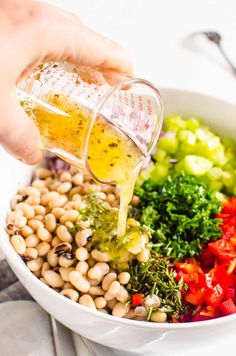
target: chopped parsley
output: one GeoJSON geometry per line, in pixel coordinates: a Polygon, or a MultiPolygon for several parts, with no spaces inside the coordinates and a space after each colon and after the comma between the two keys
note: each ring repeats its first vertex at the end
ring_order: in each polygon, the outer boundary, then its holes
{"type": "Polygon", "coordinates": [[[141,187],[136,188],[135,194],[139,196],[141,201],[139,208],[141,215],[141,223],[151,230],[152,240],[152,248],[160,255],[175,259],[182,260],[186,257],[193,257],[201,254],[202,250],[202,245],[215,240],[221,236],[220,224],[221,220],[213,217],[220,211],[221,203],[216,194],[216,191],[211,189],[204,184],[199,182],[196,177],[182,173],[173,177],[169,176],[164,182],[156,181],[152,179],[145,180],[141,187]]]}

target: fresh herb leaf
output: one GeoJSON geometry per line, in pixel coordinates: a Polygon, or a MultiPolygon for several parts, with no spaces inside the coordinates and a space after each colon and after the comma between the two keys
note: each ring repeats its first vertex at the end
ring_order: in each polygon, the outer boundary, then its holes
{"type": "MultiPolygon", "coordinates": [[[[171,313],[173,314],[171,315],[177,318],[184,313],[185,307],[182,298],[181,291],[184,286],[182,281],[178,282],[175,280],[176,272],[174,271],[172,263],[167,258],[159,258],[156,253],[152,253],[152,255],[146,263],[140,263],[135,260],[130,262],[129,272],[131,277],[127,288],[130,294],[142,293],[145,296],[154,294],[158,294],[161,302],[161,307],[157,309],[159,310],[171,313]]],[[[149,313],[148,317],[149,319],[154,309],[149,313]]]]}
{"type": "Polygon", "coordinates": [[[220,237],[221,233],[220,226],[221,220],[213,218],[220,210],[221,204],[216,195],[216,191],[208,188],[204,183],[200,183],[196,177],[182,173],[173,177],[169,176],[163,183],[152,179],[145,180],[141,187],[136,188],[135,194],[139,196],[141,201],[139,207],[141,214],[141,223],[151,230],[152,237],[153,249],[161,255],[171,258],[181,260],[185,258],[200,255],[202,251],[202,245],[215,240],[220,237]]]}

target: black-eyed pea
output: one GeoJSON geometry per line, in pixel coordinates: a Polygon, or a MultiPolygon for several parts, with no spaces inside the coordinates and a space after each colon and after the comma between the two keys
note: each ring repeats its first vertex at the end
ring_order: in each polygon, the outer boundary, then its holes
{"type": "Polygon", "coordinates": [[[41,221],[33,219],[29,219],[31,220],[28,220],[28,225],[35,231],[36,231],[40,228],[44,228],[44,225],[41,221]]]}
{"type": "Polygon", "coordinates": [[[74,203],[75,202],[72,201],[68,202],[65,204],[63,208],[67,211],[69,210],[73,210],[74,208],[74,203]]]}
{"type": "Polygon", "coordinates": [[[93,248],[93,244],[92,241],[89,241],[86,245],[86,249],[90,252],[91,252],[93,248]]]}
{"type": "Polygon", "coordinates": [[[67,171],[63,172],[62,172],[60,176],[60,181],[63,182],[71,182],[72,176],[71,178],[71,173],[67,171]]]}
{"type": "Polygon", "coordinates": [[[64,182],[58,185],[60,186],[57,187],[57,191],[61,194],[63,194],[69,192],[69,191],[72,187],[72,183],[68,181],[69,182],[64,182]]]}
{"type": "MultiPolygon", "coordinates": [[[[82,189],[83,188],[79,186],[75,186],[77,187],[73,187],[69,192],[68,195],[70,198],[74,198],[72,197],[76,194],[80,194],[80,193],[82,189]]],[[[78,203],[81,203],[79,200],[78,203]]],[[[76,206],[75,209],[77,209],[76,206]]],[[[80,208],[81,207],[77,208],[80,209],[80,208]]]]}
{"type": "Polygon", "coordinates": [[[112,310],[117,303],[117,300],[113,298],[113,299],[107,300],[106,299],[107,303],[108,308],[112,310]]]}
{"type": "Polygon", "coordinates": [[[124,316],[124,318],[130,319],[134,319],[136,317],[135,310],[134,309],[130,309],[124,316]]]}
{"type": "Polygon", "coordinates": [[[10,236],[11,236],[15,235],[20,234],[23,236],[23,234],[21,233],[21,229],[18,228],[12,224],[7,223],[6,230],[9,235],[10,236]]]}
{"type": "Polygon", "coordinates": [[[138,253],[137,256],[137,260],[142,263],[144,263],[148,261],[150,253],[148,249],[144,249],[138,253]]]}
{"type": "Polygon", "coordinates": [[[38,252],[36,248],[30,247],[28,248],[26,248],[26,250],[24,254],[24,258],[26,261],[35,260],[38,256],[38,252]]]}
{"type": "Polygon", "coordinates": [[[82,174],[81,173],[77,173],[72,176],[72,181],[74,185],[79,186],[83,184],[84,179],[82,174]]]}
{"type": "Polygon", "coordinates": [[[70,281],[69,277],[69,273],[75,269],[72,267],[60,267],[59,270],[59,272],[63,281],[68,282],[70,281]]]}
{"type": "Polygon", "coordinates": [[[76,266],[75,269],[81,273],[83,275],[84,275],[88,272],[89,266],[87,262],[85,261],[79,261],[76,266]]]}
{"type": "Polygon", "coordinates": [[[120,290],[121,286],[119,282],[117,281],[113,281],[110,285],[108,290],[107,293],[108,293],[114,297],[116,297],[118,294],[120,290]]]}
{"type": "Polygon", "coordinates": [[[109,293],[108,291],[104,294],[104,297],[108,303],[110,301],[113,299],[114,299],[114,295],[109,293]]]}
{"type": "MultiPolygon", "coordinates": [[[[75,253],[76,257],[78,260],[79,261],[86,261],[90,256],[90,255],[85,247],[80,247],[76,249],[75,253]]],[[[89,277],[92,278],[94,277],[89,277]]]]}
{"type": "Polygon", "coordinates": [[[103,309],[96,309],[100,312],[106,314],[108,314],[108,311],[106,309],[102,308],[103,309]]]}
{"type": "Polygon", "coordinates": [[[36,247],[38,252],[38,254],[40,257],[46,256],[49,251],[51,247],[49,243],[45,241],[40,242],[36,247]]]}
{"type": "Polygon", "coordinates": [[[75,236],[75,241],[78,247],[81,247],[86,245],[88,241],[88,237],[89,239],[92,235],[92,231],[89,229],[83,229],[85,230],[78,231],[75,236]]]}
{"type": "Polygon", "coordinates": [[[32,228],[27,225],[23,226],[20,230],[22,236],[26,238],[28,236],[32,234],[34,233],[32,232],[34,232],[32,228]]]}
{"type": "Polygon", "coordinates": [[[35,215],[34,218],[34,220],[37,220],[43,222],[44,218],[42,215],[35,215]]]}
{"type": "Polygon", "coordinates": [[[35,215],[40,215],[44,216],[46,212],[46,210],[44,206],[40,205],[36,205],[32,208],[34,208],[34,211],[35,215]]]}
{"type": "Polygon", "coordinates": [[[47,230],[51,233],[52,232],[56,229],[57,223],[55,215],[52,213],[50,213],[45,216],[45,226],[47,230]]]}
{"type": "Polygon", "coordinates": [[[72,201],[74,202],[78,201],[76,202],[81,202],[81,198],[80,194],[74,194],[72,198],[72,201]]]}
{"type": "Polygon", "coordinates": [[[69,242],[69,243],[73,241],[73,238],[71,234],[68,230],[65,225],[60,225],[59,227],[58,225],[57,231],[56,229],[57,235],[60,239],[61,241],[65,242],[69,242]]]}
{"type": "Polygon", "coordinates": [[[115,272],[111,272],[107,274],[104,278],[102,282],[102,287],[105,291],[109,291],[108,290],[110,286],[113,281],[116,281],[117,277],[117,274],[115,272]]]}
{"type": "Polygon", "coordinates": [[[106,307],[107,303],[106,299],[103,297],[98,297],[94,299],[94,302],[97,309],[102,309],[106,307]]]}
{"type": "Polygon", "coordinates": [[[146,317],[147,313],[147,311],[145,307],[141,306],[137,306],[134,311],[135,311],[135,316],[142,317],[146,317]]]}
{"type": "Polygon", "coordinates": [[[103,296],[105,293],[103,289],[99,286],[91,286],[89,290],[89,294],[93,296],[103,296]]]}
{"type": "Polygon", "coordinates": [[[79,304],[80,304],[91,309],[96,309],[95,303],[94,302],[91,296],[87,294],[82,295],[79,299],[79,304]]]}
{"type": "Polygon", "coordinates": [[[27,218],[24,216],[19,216],[14,219],[14,223],[15,227],[19,228],[19,229],[26,225],[27,223],[27,218]]]}
{"type": "Polygon", "coordinates": [[[27,247],[35,247],[39,244],[40,240],[36,234],[32,234],[28,236],[25,239],[26,248],[27,247]]]}
{"type": "Polygon", "coordinates": [[[94,266],[96,264],[96,260],[91,257],[89,257],[89,259],[85,262],[87,262],[90,268],[94,266]]]}
{"type": "Polygon", "coordinates": [[[30,195],[25,201],[26,203],[32,206],[34,206],[40,204],[40,196],[36,195],[30,195]]]}
{"type": "Polygon", "coordinates": [[[88,280],[91,286],[98,286],[102,280],[102,276],[101,279],[97,280],[98,279],[91,279],[87,277],[88,280]]]}
{"type": "Polygon", "coordinates": [[[72,222],[68,221],[64,223],[66,224],[65,225],[68,230],[71,229],[75,228],[74,227],[74,224],[72,222]]]}
{"type": "Polygon", "coordinates": [[[72,271],[71,273],[70,271],[69,277],[70,281],[74,287],[78,290],[83,293],[87,293],[88,292],[90,288],[90,284],[88,281],[80,272],[76,271],[72,271]]]}
{"type": "Polygon", "coordinates": [[[128,283],[130,279],[130,274],[127,272],[122,272],[118,275],[118,279],[121,284],[124,285],[128,284],[128,283]]]}
{"type": "MultiPolygon", "coordinates": [[[[90,227],[90,221],[88,220],[83,220],[85,221],[81,221],[80,220],[79,225],[81,229],[86,229],[90,227]]],[[[82,203],[83,204],[82,207],[79,209],[82,209],[86,207],[86,205],[83,201],[82,203]]]]}
{"type": "Polygon", "coordinates": [[[61,294],[75,302],[77,302],[79,298],[79,294],[76,290],[67,288],[68,289],[64,289],[59,293],[61,294]]]}
{"type": "Polygon", "coordinates": [[[34,181],[33,179],[32,186],[36,188],[38,188],[36,189],[42,188],[46,185],[45,184],[44,180],[39,179],[35,179],[34,181]]]}
{"type": "Polygon", "coordinates": [[[62,267],[66,267],[66,268],[71,266],[75,263],[76,259],[70,254],[64,254],[66,255],[61,255],[59,258],[59,265],[62,267]]]}
{"type": "Polygon", "coordinates": [[[52,247],[56,247],[57,245],[61,244],[61,241],[58,236],[56,236],[52,239],[51,243],[52,247]]]}
{"type": "Polygon", "coordinates": [[[40,270],[43,264],[43,259],[42,257],[38,257],[38,258],[27,262],[27,267],[33,272],[40,270]]]}
{"type": "Polygon", "coordinates": [[[41,274],[43,278],[45,272],[48,270],[50,270],[50,264],[49,266],[48,262],[43,262],[42,269],[41,270],[41,274]]]}
{"type": "Polygon", "coordinates": [[[36,271],[32,271],[33,274],[38,278],[42,277],[41,276],[41,269],[40,269],[36,271]]]}
{"type": "MultiPolygon", "coordinates": [[[[104,262],[97,262],[94,266],[93,268],[94,270],[99,269],[101,272],[102,276],[106,275],[109,271],[110,269],[108,264],[104,262]]],[[[89,278],[93,278],[95,277],[91,277],[89,278]]]]}
{"type": "Polygon", "coordinates": [[[54,215],[57,220],[61,220],[60,219],[65,213],[65,209],[61,208],[53,208],[55,209],[51,209],[53,210],[51,211],[53,215],[54,215]]]}
{"type": "Polygon", "coordinates": [[[26,251],[26,246],[24,238],[20,235],[13,235],[10,240],[13,247],[18,254],[23,255],[26,251]]]}
{"type": "Polygon", "coordinates": [[[55,267],[57,266],[59,261],[59,257],[55,254],[55,248],[54,248],[50,250],[47,255],[47,261],[51,267],[55,267]]]}
{"type": "Polygon", "coordinates": [[[144,306],[145,304],[146,309],[150,309],[150,307],[153,307],[151,306],[158,308],[160,307],[161,303],[160,299],[157,295],[153,294],[154,295],[149,295],[145,297],[144,302],[144,306]]]}
{"type": "Polygon", "coordinates": [[[22,195],[18,194],[16,195],[12,198],[10,202],[11,208],[13,210],[15,210],[15,208],[18,203],[22,202],[23,199],[22,195]]]}
{"type": "Polygon", "coordinates": [[[52,176],[52,172],[48,169],[41,167],[39,169],[38,167],[35,173],[35,176],[39,179],[45,179],[52,176]]]}
{"type": "Polygon", "coordinates": [[[41,241],[47,241],[47,242],[52,240],[52,236],[50,232],[45,228],[44,227],[40,227],[37,231],[37,235],[41,241]]]}
{"type": "Polygon", "coordinates": [[[123,285],[121,285],[119,290],[117,294],[116,295],[116,299],[121,302],[125,302],[129,299],[129,295],[127,290],[126,289],[123,285]]]}
{"type": "Polygon", "coordinates": [[[111,194],[107,194],[106,199],[107,202],[111,204],[116,200],[116,198],[114,194],[110,193],[111,194]]]}
{"type": "Polygon", "coordinates": [[[60,196],[50,199],[50,200],[48,204],[48,206],[52,209],[60,207],[63,207],[66,203],[68,199],[65,195],[58,195],[60,196]]]}
{"type": "Polygon", "coordinates": [[[162,323],[167,321],[167,314],[165,312],[157,311],[155,312],[153,312],[150,319],[151,319],[151,321],[155,322],[162,323]]]}
{"type": "Polygon", "coordinates": [[[10,223],[14,223],[15,219],[19,217],[22,217],[23,216],[23,212],[22,210],[18,210],[16,211],[12,211],[8,214],[7,218],[7,222],[10,223]]]}
{"type": "Polygon", "coordinates": [[[49,189],[46,187],[42,187],[37,189],[39,190],[41,195],[43,195],[49,192],[49,189]]]}
{"type": "Polygon", "coordinates": [[[101,186],[101,190],[106,193],[110,193],[114,192],[114,187],[111,185],[105,184],[101,186]]]}
{"type": "Polygon", "coordinates": [[[89,269],[87,274],[90,279],[98,280],[102,280],[101,279],[103,275],[101,270],[95,263],[94,267],[93,267],[89,269]]]}
{"type": "Polygon", "coordinates": [[[94,259],[99,262],[107,262],[111,261],[111,258],[107,252],[103,252],[96,249],[95,249],[93,250],[92,250],[91,254],[94,259]]]}
{"type": "Polygon", "coordinates": [[[73,285],[69,282],[65,282],[63,288],[64,289],[73,289],[73,285]]]}
{"type": "Polygon", "coordinates": [[[48,205],[49,201],[55,198],[59,197],[59,193],[54,191],[50,191],[46,193],[41,196],[41,205],[45,206],[48,205]]]}
{"type": "Polygon", "coordinates": [[[114,307],[112,311],[112,315],[118,317],[124,317],[128,312],[130,308],[129,306],[121,302],[118,302],[114,307]]]}
{"type": "Polygon", "coordinates": [[[38,196],[40,196],[40,193],[36,187],[30,186],[26,186],[28,187],[24,187],[20,189],[22,194],[29,196],[33,195],[38,196]]]}
{"type": "Polygon", "coordinates": [[[16,212],[17,210],[21,210],[22,211],[24,216],[28,219],[29,219],[33,218],[35,214],[34,215],[34,210],[32,206],[24,202],[20,202],[22,203],[18,203],[15,208],[16,212]]]}
{"type": "Polygon", "coordinates": [[[48,285],[54,288],[62,288],[64,284],[64,282],[61,277],[58,273],[51,270],[47,270],[49,271],[45,271],[44,276],[44,278],[48,285]]]}
{"type": "Polygon", "coordinates": [[[75,222],[77,218],[79,213],[77,212],[79,211],[75,210],[71,209],[72,210],[67,210],[64,215],[61,216],[60,221],[61,224],[65,224],[67,221],[71,222],[75,222]]]}
{"type": "MultiPolygon", "coordinates": [[[[83,206],[83,202],[80,202],[82,201],[77,199],[73,201],[73,209],[78,210],[82,209],[81,206],[83,206]]],[[[79,194],[75,194],[76,196],[79,194]]]]}

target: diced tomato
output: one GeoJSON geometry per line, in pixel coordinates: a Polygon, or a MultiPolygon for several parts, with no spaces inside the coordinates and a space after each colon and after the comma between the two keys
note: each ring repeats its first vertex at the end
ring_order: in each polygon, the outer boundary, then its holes
{"type": "Polygon", "coordinates": [[[191,321],[194,322],[202,321],[210,319],[209,318],[209,316],[201,315],[199,311],[198,313],[197,313],[193,316],[191,321]]]}
{"type": "Polygon", "coordinates": [[[212,318],[216,317],[218,313],[217,312],[217,308],[209,305],[210,306],[206,306],[206,307],[201,309],[199,313],[200,313],[201,316],[206,316],[210,318],[212,318]]]}
{"type": "Polygon", "coordinates": [[[233,299],[231,300],[235,301],[235,294],[236,290],[233,288],[227,288],[224,293],[224,296],[225,300],[229,299],[233,299]]]}
{"type": "Polygon", "coordinates": [[[131,298],[131,302],[132,306],[138,306],[142,304],[143,299],[143,295],[140,293],[136,293],[138,294],[132,294],[131,298]]]}
{"type": "Polygon", "coordinates": [[[234,281],[231,276],[227,274],[226,269],[224,265],[216,265],[214,269],[212,270],[213,272],[213,278],[215,282],[220,284],[220,285],[224,290],[233,285],[234,285],[234,281]]]}
{"type": "Polygon", "coordinates": [[[225,213],[228,214],[235,215],[236,213],[236,198],[234,197],[233,197],[229,199],[224,202],[223,205],[222,213],[225,214],[225,213]]]}
{"type": "Polygon", "coordinates": [[[206,247],[200,257],[201,265],[202,263],[203,268],[212,268],[214,264],[214,257],[210,250],[207,248],[206,247]]]}
{"type": "Polygon", "coordinates": [[[236,306],[231,298],[230,298],[225,301],[221,303],[220,308],[223,314],[226,315],[230,315],[236,313],[236,306]]]}
{"type": "Polygon", "coordinates": [[[222,288],[219,284],[216,284],[216,286],[210,289],[210,287],[207,291],[205,297],[205,302],[209,305],[215,307],[219,306],[219,305],[223,298],[224,294],[224,292],[222,288]]]}
{"type": "Polygon", "coordinates": [[[235,248],[236,248],[236,233],[234,233],[234,234],[229,240],[230,244],[235,248]]]}
{"type": "Polygon", "coordinates": [[[227,241],[223,239],[222,239],[217,240],[217,241],[209,243],[208,246],[209,250],[213,253],[212,254],[218,257],[223,260],[229,260],[236,257],[236,253],[235,250],[231,244],[227,241]]]}
{"type": "Polygon", "coordinates": [[[192,293],[192,292],[186,294],[185,299],[188,303],[190,303],[194,305],[201,306],[203,303],[205,298],[205,294],[206,292],[205,288],[201,288],[196,291],[197,292],[192,293]]]}

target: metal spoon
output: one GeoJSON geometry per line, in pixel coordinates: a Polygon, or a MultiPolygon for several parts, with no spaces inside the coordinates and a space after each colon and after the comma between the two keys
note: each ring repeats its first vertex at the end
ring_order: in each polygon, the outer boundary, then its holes
{"type": "Polygon", "coordinates": [[[236,67],[232,62],[229,57],[226,53],[222,46],[222,37],[218,32],[212,31],[207,31],[205,32],[199,32],[195,34],[198,34],[203,35],[210,41],[217,45],[218,48],[220,52],[230,67],[234,74],[235,76],[236,74],[236,67]]]}

